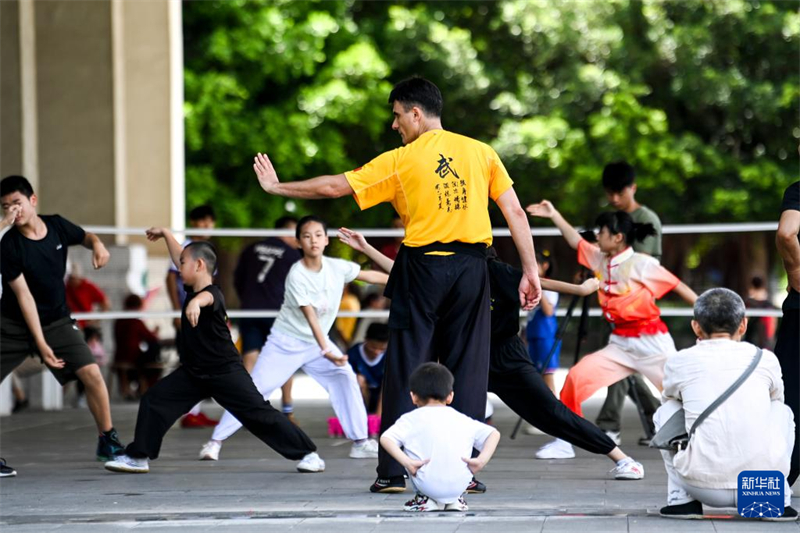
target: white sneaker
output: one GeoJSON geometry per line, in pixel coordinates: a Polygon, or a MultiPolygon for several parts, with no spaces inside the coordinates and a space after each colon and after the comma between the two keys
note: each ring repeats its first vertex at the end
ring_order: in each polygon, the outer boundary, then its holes
{"type": "Polygon", "coordinates": [[[354,459],[377,458],[378,456],[379,446],[376,440],[372,439],[369,439],[359,444],[355,443],[353,444],[349,453],[349,457],[354,459]]]}
{"type": "Polygon", "coordinates": [[[542,447],[536,452],[535,457],[538,459],[570,459],[575,457],[574,449],[571,444],[561,439],[556,439],[542,447]]]}
{"type": "Polygon", "coordinates": [[[116,456],[114,460],[105,463],[105,469],[116,472],[133,473],[149,473],[149,463],[147,458],[135,458],[125,455],[119,455],[121,456],[116,456]]]}
{"type": "Polygon", "coordinates": [[[296,466],[297,470],[302,473],[317,473],[325,471],[325,463],[315,451],[306,455],[296,466]]]}
{"type": "Polygon", "coordinates": [[[631,459],[630,461],[616,467],[610,471],[614,473],[615,480],[640,480],[644,478],[644,473],[643,464],[631,459]]]}
{"type": "Polygon", "coordinates": [[[621,443],[621,439],[620,432],[618,431],[612,431],[608,430],[604,432],[618,447],[621,443]]]}
{"type": "Polygon", "coordinates": [[[201,449],[199,456],[199,460],[218,461],[221,448],[221,441],[209,440],[201,449]]]}
{"type": "Polygon", "coordinates": [[[428,512],[440,510],[440,505],[434,500],[418,492],[413,499],[405,503],[404,510],[410,512],[428,512]]]}
{"type": "Polygon", "coordinates": [[[446,504],[443,511],[452,511],[461,512],[468,511],[469,508],[465,500],[463,495],[458,498],[456,502],[446,504]]]}

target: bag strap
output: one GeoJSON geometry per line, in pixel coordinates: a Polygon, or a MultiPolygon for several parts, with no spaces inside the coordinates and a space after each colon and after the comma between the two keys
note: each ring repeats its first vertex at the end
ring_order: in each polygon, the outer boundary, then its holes
{"type": "Polygon", "coordinates": [[[754,371],[761,359],[763,352],[761,348],[757,348],[756,354],[750,364],[741,376],[718,398],[701,413],[692,426],[689,433],[689,439],[704,420],[736,391],[748,378],[754,371]]]}

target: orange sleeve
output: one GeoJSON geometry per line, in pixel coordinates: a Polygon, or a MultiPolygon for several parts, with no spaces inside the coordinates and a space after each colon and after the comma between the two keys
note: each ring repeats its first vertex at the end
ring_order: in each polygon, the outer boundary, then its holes
{"type": "Polygon", "coordinates": [[[345,173],[346,178],[354,192],[354,197],[362,211],[383,202],[391,202],[396,196],[397,149],[380,155],[362,167],[345,173]]]}
{"type": "Polygon", "coordinates": [[[672,290],[680,283],[680,279],[675,276],[675,275],[659,264],[655,259],[647,262],[643,269],[640,281],[654,296],[657,300],[661,298],[672,290]]]}
{"type": "Polygon", "coordinates": [[[599,247],[590,243],[586,239],[582,239],[578,244],[578,261],[581,265],[594,271],[600,270],[603,258],[603,254],[599,247]]]}
{"type": "Polygon", "coordinates": [[[504,193],[513,186],[513,182],[498,155],[492,149],[489,158],[489,166],[490,170],[489,183],[489,197],[495,201],[504,193]]]}

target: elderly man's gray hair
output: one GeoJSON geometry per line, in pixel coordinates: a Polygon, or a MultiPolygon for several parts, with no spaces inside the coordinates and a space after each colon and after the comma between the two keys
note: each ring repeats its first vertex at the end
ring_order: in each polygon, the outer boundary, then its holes
{"type": "Polygon", "coordinates": [[[726,333],[733,335],[738,329],[745,316],[745,306],[741,297],[731,290],[724,288],[714,288],[703,292],[696,301],[694,307],[694,318],[705,334],[726,333]]]}

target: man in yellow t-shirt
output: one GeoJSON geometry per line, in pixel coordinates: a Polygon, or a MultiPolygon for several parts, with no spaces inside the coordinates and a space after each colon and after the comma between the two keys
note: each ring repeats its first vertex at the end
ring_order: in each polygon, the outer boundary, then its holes
{"type": "MultiPolygon", "coordinates": [[[[520,256],[524,272],[519,290],[522,307],[530,311],[540,299],[541,293],[530,227],[507,172],[494,150],[482,142],[444,130],[441,123],[442,96],[436,85],[422,78],[411,78],[396,84],[389,97],[394,116],[392,128],[400,134],[404,146],[382,154],[360,168],[342,174],[322,176],[300,182],[280,183],[267,155],[258,154],[253,165],[262,187],[267,193],[303,199],[330,198],[352,195],[362,210],[384,202],[391,202],[407,229],[386,289],[386,295],[392,299],[389,323],[390,331],[383,390],[381,433],[412,408],[408,379],[415,368],[424,362],[437,361],[448,367],[455,377],[453,407],[476,420],[484,420],[490,343],[490,290],[485,254],[493,239],[488,209],[489,198],[496,202],[505,217],[520,256]]],[[[369,488],[373,492],[402,492],[405,488],[404,469],[381,448],[376,482],[369,488]]],[[[471,489],[481,491],[478,482],[471,489]]]]}

